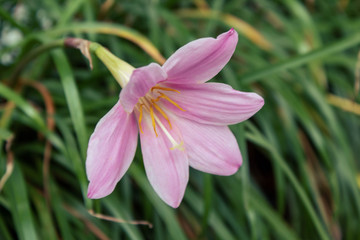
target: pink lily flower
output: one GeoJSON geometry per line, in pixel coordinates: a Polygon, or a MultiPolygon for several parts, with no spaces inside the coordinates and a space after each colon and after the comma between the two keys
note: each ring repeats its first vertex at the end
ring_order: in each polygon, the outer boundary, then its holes
{"type": "MultiPolygon", "coordinates": [[[[201,171],[218,175],[233,175],[242,164],[242,159],[238,145],[234,136],[227,125],[235,124],[246,120],[260,110],[264,103],[264,99],[255,93],[240,92],[225,84],[219,83],[205,83],[217,74],[226,64],[234,53],[238,39],[237,31],[232,29],[215,38],[204,38],[193,41],[179,49],[161,66],[154,63],[128,72],[129,80],[122,83],[123,87],[119,100],[115,105],[98,123],[89,141],[86,164],[87,175],[89,180],[88,197],[96,199],[104,197],[110,194],[128,169],[134,157],[137,144],[137,136],[140,135],[142,154],[147,176],[152,186],[161,199],[173,208],[177,208],[182,200],[189,177],[189,166],[201,171]]],[[[116,72],[113,67],[112,72],[116,72]]]]}

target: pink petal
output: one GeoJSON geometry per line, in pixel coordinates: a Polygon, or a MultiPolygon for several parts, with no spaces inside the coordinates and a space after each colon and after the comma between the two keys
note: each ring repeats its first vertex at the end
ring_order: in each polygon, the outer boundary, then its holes
{"type": "Polygon", "coordinates": [[[176,84],[167,84],[166,86],[180,91],[180,93],[172,92],[166,92],[166,95],[176,102],[178,105],[186,111],[182,111],[169,102],[162,100],[162,103],[170,110],[174,112],[178,115],[201,123],[216,125],[227,125],[239,123],[249,118],[257,112],[264,104],[264,99],[255,93],[242,92],[235,90],[228,85],[219,83],[206,83],[204,84],[188,84],[184,85],[176,84]]]}
{"type": "Polygon", "coordinates": [[[207,81],[214,77],[226,64],[229,61],[235,50],[238,39],[238,34],[233,28],[227,32],[220,35],[215,39],[213,38],[202,38],[189,43],[179,49],[164,63],[163,68],[168,75],[168,78],[167,82],[176,83],[202,83],[207,81]]]}
{"type": "MultiPolygon", "coordinates": [[[[185,149],[178,149],[180,148],[171,149],[173,146],[163,131],[159,127],[157,123],[156,128],[158,135],[157,138],[152,127],[150,118],[147,114],[144,119],[143,125],[143,133],[140,133],[141,146],[146,173],[151,185],[162,200],[172,207],[177,208],[183,198],[189,175],[189,165],[187,155],[185,149]]],[[[172,130],[168,129],[169,132],[178,143],[182,142],[181,136],[175,125],[173,123],[172,130]]],[[[163,124],[166,125],[165,121],[163,124]]]]}
{"type": "Polygon", "coordinates": [[[227,126],[218,126],[202,124],[183,118],[177,118],[176,123],[181,130],[187,152],[188,153],[190,166],[198,170],[209,173],[219,175],[231,175],[235,173],[242,164],[242,159],[237,142],[233,134],[227,126]]]}
{"type": "Polygon", "coordinates": [[[98,123],[92,135],[91,135],[88,147],[86,163],[86,170],[88,178],[90,182],[88,189],[88,197],[95,199],[104,197],[110,194],[114,189],[117,183],[125,173],[133,160],[137,144],[137,139],[138,129],[135,115],[126,113],[119,102],[98,122],[98,123]]]}
{"type": "Polygon", "coordinates": [[[126,112],[132,112],[134,107],[138,101],[140,97],[142,97],[154,86],[159,82],[166,79],[166,74],[158,64],[152,63],[147,66],[139,68],[134,70],[127,85],[123,88],[120,94],[120,101],[126,112]]]}

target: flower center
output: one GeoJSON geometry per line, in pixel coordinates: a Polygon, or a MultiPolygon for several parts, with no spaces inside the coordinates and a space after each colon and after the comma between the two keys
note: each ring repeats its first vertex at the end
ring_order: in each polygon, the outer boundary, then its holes
{"type": "Polygon", "coordinates": [[[156,137],[158,137],[157,129],[156,124],[163,131],[173,145],[172,149],[178,148],[183,151],[183,143],[177,143],[175,139],[171,135],[162,122],[159,118],[157,114],[159,114],[166,120],[171,130],[172,128],[171,122],[168,116],[161,108],[157,103],[162,99],[170,103],[182,111],[186,111],[178,105],[176,102],[167,96],[164,92],[175,92],[180,94],[180,92],[174,89],[165,87],[157,86],[153,86],[150,90],[148,94],[141,98],[139,100],[137,107],[139,111],[138,125],[141,133],[143,133],[142,125],[143,113],[144,110],[150,114],[153,129],[155,133],[156,137]]]}

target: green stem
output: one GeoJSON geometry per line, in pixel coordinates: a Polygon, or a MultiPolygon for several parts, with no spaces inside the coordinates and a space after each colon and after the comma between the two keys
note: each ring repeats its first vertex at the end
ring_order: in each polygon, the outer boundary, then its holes
{"type": "Polygon", "coordinates": [[[132,29],[118,24],[105,23],[93,22],[88,23],[79,23],[73,24],[66,26],[52,29],[45,32],[41,32],[33,33],[28,35],[20,42],[14,46],[3,49],[0,49],[0,55],[26,44],[27,43],[34,39],[39,40],[50,37],[57,37],[64,34],[69,33],[89,33],[104,34],[115,35],[122,38],[126,39],[136,44],[151,56],[155,60],[162,65],[165,61],[165,60],[158,50],[151,42],[151,41],[144,36],[132,29]]]}
{"type": "Polygon", "coordinates": [[[50,42],[46,43],[36,48],[26,55],[25,56],[17,65],[14,70],[12,75],[9,79],[8,81],[9,85],[13,87],[17,84],[19,77],[20,76],[22,72],[28,64],[28,63],[32,61],[40,55],[49,50],[54,49],[52,48],[63,47],[64,45],[64,39],[59,39],[61,40],[57,40],[50,42]]]}
{"type": "Polygon", "coordinates": [[[305,54],[281,61],[275,64],[262,68],[263,69],[254,70],[241,76],[241,81],[248,84],[251,83],[256,82],[261,80],[265,80],[269,75],[273,74],[289,69],[294,68],[311,61],[329,55],[342,51],[348,48],[360,43],[360,34],[358,33],[340,41],[321,48],[305,54]]]}

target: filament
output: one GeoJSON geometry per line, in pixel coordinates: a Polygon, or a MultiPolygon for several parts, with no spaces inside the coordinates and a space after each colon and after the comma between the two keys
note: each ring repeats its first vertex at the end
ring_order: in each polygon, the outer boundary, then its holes
{"type": "Polygon", "coordinates": [[[150,112],[152,123],[153,128],[157,138],[158,136],[156,129],[156,126],[154,117],[154,113],[153,108],[154,107],[150,106],[150,112]]]}
{"type": "Polygon", "coordinates": [[[151,92],[152,91],[156,89],[160,90],[169,91],[180,93],[179,91],[171,88],[162,87],[158,86],[155,86],[151,88],[151,92]]]}
{"type": "Polygon", "coordinates": [[[152,100],[152,103],[154,106],[167,121],[169,125],[170,129],[172,129],[171,123],[168,117],[164,111],[156,104],[154,100],[152,100]]]}
{"type": "Polygon", "coordinates": [[[182,141],[179,143],[174,139],[163,124],[154,111],[154,107],[159,114],[168,122],[170,130],[172,127],[171,122],[168,116],[161,108],[156,102],[160,101],[160,99],[164,99],[182,111],[186,111],[179,106],[176,102],[171,99],[161,91],[169,91],[179,93],[181,93],[175,89],[157,86],[151,87],[151,91],[156,90],[159,95],[155,98],[151,100],[151,96],[147,95],[139,99],[139,117],[138,122],[140,133],[144,133],[141,125],[143,117],[143,108],[145,108],[147,112],[149,112],[151,119],[153,129],[155,133],[156,137],[159,137],[156,128],[156,123],[168,138],[173,145],[171,150],[175,149],[184,150],[183,143],[182,141]]]}
{"type": "Polygon", "coordinates": [[[164,94],[162,93],[160,93],[161,96],[160,97],[165,99],[169,102],[171,103],[182,111],[187,111],[183,109],[177,104],[177,103],[164,94]]]}
{"type": "Polygon", "coordinates": [[[141,133],[143,133],[142,126],[141,125],[143,113],[142,108],[144,104],[140,104],[139,111],[139,117],[138,122],[139,128],[141,133]]]}

